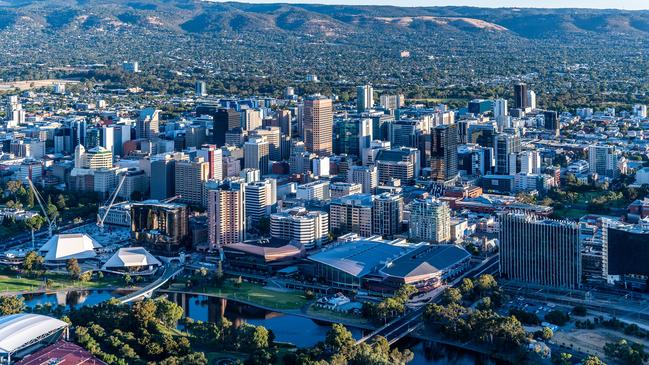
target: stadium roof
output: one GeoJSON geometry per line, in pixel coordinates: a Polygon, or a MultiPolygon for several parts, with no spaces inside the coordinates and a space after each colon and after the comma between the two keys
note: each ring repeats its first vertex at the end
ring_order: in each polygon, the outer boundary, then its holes
{"type": "Polygon", "coordinates": [[[124,247],[126,248],[121,248],[103,265],[102,269],[111,268],[132,267],[147,266],[151,265],[158,266],[162,265],[162,263],[142,247],[124,247]]]}
{"type": "Polygon", "coordinates": [[[57,234],[52,237],[41,247],[39,251],[44,254],[45,261],[55,261],[66,260],[71,258],[82,259],[92,258],[98,256],[94,250],[103,247],[96,240],[85,234],[57,234]]]}
{"type": "Polygon", "coordinates": [[[363,277],[384,264],[386,262],[402,255],[409,250],[408,248],[391,244],[386,241],[360,240],[343,243],[330,249],[324,250],[308,257],[311,260],[326,265],[345,272],[356,277],[363,277]]]}
{"type": "Polygon", "coordinates": [[[389,263],[380,270],[384,275],[406,279],[411,278],[419,278],[423,276],[427,276],[447,269],[471,257],[471,254],[461,247],[449,244],[441,245],[428,245],[420,247],[408,253],[389,263]]]}
{"type": "Polygon", "coordinates": [[[63,329],[69,325],[66,322],[50,317],[42,315],[22,313],[0,317],[0,353],[8,353],[10,354],[27,347],[50,335],[59,330],[63,329]]]}

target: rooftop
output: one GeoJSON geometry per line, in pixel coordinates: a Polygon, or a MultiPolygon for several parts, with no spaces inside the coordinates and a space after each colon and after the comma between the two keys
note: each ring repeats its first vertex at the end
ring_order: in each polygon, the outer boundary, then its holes
{"type": "Polygon", "coordinates": [[[23,313],[10,315],[0,317],[0,353],[13,353],[29,346],[35,343],[44,336],[66,328],[69,324],[54,318],[36,314],[30,314],[23,313]]]}
{"type": "Polygon", "coordinates": [[[461,247],[448,244],[443,245],[428,245],[422,246],[410,252],[387,264],[384,268],[379,271],[385,275],[399,278],[416,277],[424,275],[428,275],[445,270],[450,267],[471,257],[471,254],[461,247]]]}

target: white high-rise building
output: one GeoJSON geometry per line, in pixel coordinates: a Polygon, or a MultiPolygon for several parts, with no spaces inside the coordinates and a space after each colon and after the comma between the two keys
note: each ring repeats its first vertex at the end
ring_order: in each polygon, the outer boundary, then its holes
{"type": "Polygon", "coordinates": [[[269,144],[265,138],[256,136],[252,138],[244,144],[244,168],[254,168],[260,170],[261,175],[265,175],[268,174],[269,157],[269,144]]]}
{"type": "Polygon", "coordinates": [[[101,140],[101,146],[109,150],[114,154],[115,154],[114,143],[115,145],[115,128],[111,126],[104,126],[102,127],[101,140]]]}
{"type": "Polygon", "coordinates": [[[541,171],[541,157],[538,151],[527,150],[529,151],[524,151],[520,153],[521,167],[521,173],[528,174],[539,174],[541,171]]]}
{"type": "Polygon", "coordinates": [[[369,85],[357,86],[357,110],[359,113],[362,112],[367,111],[373,108],[374,102],[373,91],[373,87],[369,85]]]}
{"type": "Polygon", "coordinates": [[[276,201],[276,181],[273,179],[264,179],[266,180],[250,183],[245,185],[245,213],[248,224],[259,222],[261,218],[269,216],[276,201]]]}
{"type": "Polygon", "coordinates": [[[195,86],[195,92],[196,96],[199,96],[203,97],[208,95],[207,90],[207,84],[203,81],[196,81],[195,86]]]}
{"type": "Polygon", "coordinates": [[[535,110],[537,109],[537,105],[536,94],[533,90],[528,90],[528,95],[527,95],[529,106],[529,107],[531,110],[535,110]]]}
{"type": "Polygon", "coordinates": [[[270,215],[270,224],[271,236],[277,238],[291,241],[303,245],[306,249],[310,249],[323,243],[327,242],[329,230],[329,217],[327,213],[320,211],[309,211],[302,207],[298,207],[270,215]]]}
{"type": "Polygon", "coordinates": [[[22,104],[20,103],[17,95],[11,95],[8,99],[6,109],[6,119],[8,128],[14,128],[20,125],[25,123],[25,112],[22,108],[22,104]]]}
{"type": "Polygon", "coordinates": [[[296,199],[307,200],[330,200],[329,181],[314,181],[309,183],[298,185],[296,195],[296,199]]]}
{"type": "Polygon", "coordinates": [[[505,99],[500,98],[494,100],[493,111],[494,115],[494,119],[498,121],[503,119],[507,117],[508,115],[508,101],[505,99]]]}
{"type": "Polygon", "coordinates": [[[428,241],[439,243],[446,242],[451,239],[450,214],[450,209],[447,203],[443,202],[431,197],[426,197],[422,199],[416,199],[411,202],[410,207],[409,236],[412,239],[428,241]]]}
{"type": "Polygon", "coordinates": [[[243,122],[242,128],[248,131],[251,131],[261,127],[262,125],[262,119],[260,110],[250,109],[245,109],[242,114],[243,122]]]}
{"type": "Polygon", "coordinates": [[[317,176],[324,177],[328,177],[330,173],[330,161],[329,157],[319,157],[317,158],[312,160],[312,170],[314,175],[317,176]]]}

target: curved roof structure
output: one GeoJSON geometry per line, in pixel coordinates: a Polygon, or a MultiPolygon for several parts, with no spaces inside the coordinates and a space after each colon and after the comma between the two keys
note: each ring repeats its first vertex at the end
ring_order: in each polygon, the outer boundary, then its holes
{"type": "Polygon", "coordinates": [[[92,258],[97,256],[95,249],[103,247],[96,240],[85,234],[58,234],[51,237],[39,250],[40,252],[44,254],[45,261],[59,261],[66,260],[71,258],[82,259],[92,258]]]}
{"type": "Polygon", "coordinates": [[[102,269],[113,268],[132,267],[147,266],[152,265],[161,267],[162,263],[142,247],[126,247],[124,248],[120,248],[102,267],[102,269]]]}
{"type": "Polygon", "coordinates": [[[388,243],[384,241],[358,240],[349,242],[330,248],[325,249],[313,255],[309,256],[309,260],[329,266],[358,278],[363,277],[378,268],[383,266],[385,262],[397,258],[401,256],[410,249],[388,243]]]}
{"type": "Polygon", "coordinates": [[[22,313],[0,317],[0,353],[6,353],[10,354],[27,347],[54,333],[67,327],[67,323],[54,318],[42,315],[22,313]]]}

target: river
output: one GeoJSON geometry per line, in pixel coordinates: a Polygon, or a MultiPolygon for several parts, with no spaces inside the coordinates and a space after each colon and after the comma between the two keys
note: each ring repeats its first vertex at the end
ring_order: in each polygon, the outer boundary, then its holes
{"type": "MultiPolygon", "coordinates": [[[[184,310],[186,316],[195,320],[208,321],[214,321],[223,315],[235,324],[245,322],[255,325],[261,325],[273,331],[276,337],[276,341],[292,343],[299,347],[310,347],[323,340],[328,329],[327,325],[307,318],[270,311],[228,300],[200,295],[180,294],[173,293],[168,295],[169,299],[180,305],[184,310]]],[[[502,364],[484,356],[447,346],[429,343],[408,338],[399,342],[397,346],[403,349],[408,348],[415,354],[415,358],[410,365],[500,365],[502,364]]],[[[73,291],[66,293],[24,295],[26,306],[33,308],[38,305],[64,306],[68,308],[96,304],[114,297],[119,297],[125,293],[108,290],[95,290],[91,291],[73,291]]],[[[360,338],[364,332],[360,329],[349,328],[355,338],[360,338]]]]}

